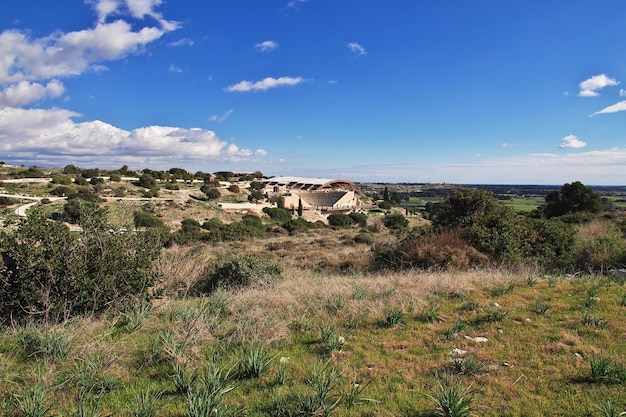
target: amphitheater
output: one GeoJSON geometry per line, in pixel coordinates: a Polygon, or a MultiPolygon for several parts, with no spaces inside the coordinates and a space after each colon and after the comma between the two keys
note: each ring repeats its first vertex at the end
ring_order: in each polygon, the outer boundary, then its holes
{"type": "Polygon", "coordinates": [[[353,210],[360,205],[360,201],[355,192],[355,184],[349,181],[338,179],[292,177],[273,177],[265,180],[265,191],[269,201],[289,209],[296,209],[302,203],[303,210],[312,210],[320,212],[353,210]]]}

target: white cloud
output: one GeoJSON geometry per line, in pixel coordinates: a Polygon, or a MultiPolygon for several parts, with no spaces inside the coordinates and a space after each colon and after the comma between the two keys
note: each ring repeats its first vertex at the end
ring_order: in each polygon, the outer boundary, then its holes
{"type": "Polygon", "coordinates": [[[22,81],[16,84],[11,85],[0,92],[0,107],[7,106],[14,107],[18,107],[37,102],[45,98],[53,98],[58,97],[65,92],[65,88],[62,83],[57,80],[52,80],[45,86],[41,84],[27,81],[22,81]]]}
{"type": "Polygon", "coordinates": [[[365,55],[367,54],[367,51],[359,44],[355,42],[352,42],[347,45],[350,50],[358,56],[365,55]]]}
{"type": "Polygon", "coordinates": [[[268,154],[268,152],[266,150],[262,149],[258,149],[253,153],[257,156],[267,156],[268,154]]]}
{"type": "Polygon", "coordinates": [[[107,17],[117,11],[117,10],[120,5],[118,0],[92,0],[87,3],[93,4],[98,14],[98,23],[104,23],[107,17]]]}
{"type": "Polygon", "coordinates": [[[232,92],[236,92],[263,91],[274,88],[285,86],[293,86],[304,82],[304,79],[300,77],[282,77],[278,78],[268,77],[262,80],[254,82],[248,81],[242,81],[234,85],[227,87],[225,91],[232,92]]]}
{"type": "Polygon", "coordinates": [[[626,111],[626,100],[617,103],[613,105],[607,107],[597,112],[592,114],[592,116],[600,114],[603,114],[614,113],[622,111],[626,111]]]}
{"type": "Polygon", "coordinates": [[[583,97],[592,97],[599,96],[598,90],[608,86],[614,86],[619,84],[619,81],[609,77],[605,74],[599,74],[588,79],[584,81],[579,84],[580,92],[579,90],[578,96],[583,97]]]}
{"type": "Polygon", "coordinates": [[[167,45],[172,47],[187,46],[192,46],[194,45],[194,41],[192,39],[188,38],[184,38],[173,42],[168,43],[167,45]]]}
{"type": "Polygon", "coordinates": [[[0,80],[0,84],[39,80],[78,75],[86,71],[102,69],[100,62],[120,59],[139,50],[146,45],[158,39],[165,33],[161,30],[153,27],[146,27],[137,32],[132,31],[130,24],[121,20],[106,24],[98,24],[95,28],[61,34],[54,34],[45,38],[31,39],[24,33],[12,29],[0,33],[0,80]]]}
{"type": "Polygon", "coordinates": [[[224,121],[233,113],[234,109],[229,109],[221,116],[213,115],[208,118],[208,121],[212,122],[216,122],[220,123],[224,121]]]}
{"type": "Polygon", "coordinates": [[[287,7],[297,10],[299,10],[299,6],[302,4],[306,3],[310,0],[292,0],[288,2],[287,7]]]}
{"type": "Polygon", "coordinates": [[[276,49],[280,46],[277,42],[270,40],[255,44],[254,47],[257,51],[262,52],[268,52],[272,50],[276,49]]]}
{"type": "Polygon", "coordinates": [[[183,71],[180,67],[174,66],[176,65],[171,64],[169,68],[170,73],[171,72],[178,73],[182,73],[183,71]]]}
{"type": "Polygon", "coordinates": [[[569,135],[563,138],[561,144],[557,147],[562,148],[582,148],[588,145],[585,142],[581,140],[576,136],[574,135],[569,135]]]}
{"type": "Polygon", "coordinates": [[[202,129],[187,129],[163,126],[150,126],[128,131],[100,121],[76,123],[71,119],[80,115],[76,113],[61,109],[21,109],[6,107],[0,110],[0,150],[7,159],[29,164],[63,166],[70,160],[86,165],[115,167],[130,161],[134,164],[142,166],[168,167],[173,164],[201,166],[209,160],[216,161],[248,161],[250,156],[264,156],[263,152],[241,149],[234,143],[229,144],[219,138],[215,132],[202,129]]]}
{"type": "Polygon", "coordinates": [[[0,84],[4,85],[26,81],[39,81],[78,75],[86,71],[101,70],[103,62],[121,59],[131,54],[136,53],[149,44],[160,38],[166,33],[179,27],[178,23],[165,20],[161,14],[154,10],[163,0],[88,0],[94,7],[98,15],[98,21],[92,28],[64,33],[59,31],[40,38],[31,38],[27,32],[10,29],[0,33],[0,84]],[[130,23],[123,19],[107,22],[107,17],[123,12],[130,13],[133,17],[141,19],[148,15],[158,21],[158,25],[147,25],[138,30],[133,30],[130,23]]]}
{"type": "Polygon", "coordinates": [[[619,93],[620,97],[626,97],[626,90],[622,89],[621,88],[619,93]]]}

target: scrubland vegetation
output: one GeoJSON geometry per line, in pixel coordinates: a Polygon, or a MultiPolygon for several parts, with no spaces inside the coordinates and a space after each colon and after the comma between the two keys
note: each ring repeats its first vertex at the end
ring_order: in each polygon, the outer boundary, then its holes
{"type": "MultiPolygon", "coordinates": [[[[90,172],[67,166],[63,173],[47,174],[53,182],[36,185],[4,184],[6,194],[35,194],[45,199],[22,220],[12,215],[17,199],[8,200],[0,242],[3,255],[0,308],[3,320],[0,332],[0,414],[18,416],[266,416],[615,416],[626,410],[626,273],[625,213],[577,181],[547,195],[539,208],[518,212],[482,189],[458,188],[426,211],[407,217],[390,193],[368,211],[332,214],[326,222],[311,221],[278,207],[264,209],[262,216],[227,214],[214,204],[221,200],[256,201],[258,173],[241,182],[217,185],[215,179],[176,170],[163,180],[158,172],[141,173],[124,185],[124,195],[141,196],[144,200],[118,200],[120,183],[130,172],[90,172]],[[53,195],[76,196],[54,202],[53,195]]],[[[231,173],[220,173],[224,183],[231,173]]]]}

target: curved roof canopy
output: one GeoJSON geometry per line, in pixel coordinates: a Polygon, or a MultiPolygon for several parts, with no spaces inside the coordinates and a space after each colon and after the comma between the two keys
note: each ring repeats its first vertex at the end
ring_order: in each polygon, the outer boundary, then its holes
{"type": "Polygon", "coordinates": [[[265,181],[266,184],[286,187],[291,188],[310,190],[333,189],[348,189],[354,191],[355,187],[354,183],[350,181],[340,179],[308,178],[287,176],[271,177],[265,181]]]}

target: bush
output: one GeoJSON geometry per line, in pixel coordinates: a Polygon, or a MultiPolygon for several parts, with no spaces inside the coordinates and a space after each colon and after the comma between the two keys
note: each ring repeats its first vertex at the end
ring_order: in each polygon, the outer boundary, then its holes
{"type": "Polygon", "coordinates": [[[573,249],[575,241],[575,230],[571,225],[556,219],[547,220],[541,219],[528,219],[526,224],[527,228],[525,239],[526,243],[525,254],[526,258],[534,260],[546,268],[562,268],[572,265],[573,259],[573,249]]]}
{"type": "Polygon", "coordinates": [[[51,181],[52,184],[65,185],[69,185],[72,183],[72,179],[70,177],[62,175],[57,175],[59,176],[54,176],[51,181]]]}
{"type": "Polygon", "coordinates": [[[17,201],[9,197],[4,196],[0,196],[0,206],[8,206],[12,205],[17,204],[17,201]]]}
{"type": "Polygon", "coordinates": [[[281,224],[286,222],[292,219],[291,213],[283,208],[265,207],[262,211],[266,214],[272,219],[276,221],[281,224]]]}
{"type": "Polygon", "coordinates": [[[330,226],[341,227],[346,227],[350,226],[354,223],[353,222],[352,218],[345,214],[341,213],[334,213],[329,215],[327,219],[330,226]]]}
{"type": "Polygon", "coordinates": [[[139,178],[139,183],[138,181],[139,186],[140,186],[147,189],[151,189],[156,187],[157,185],[156,179],[150,174],[142,174],[139,178]]]}
{"type": "Polygon", "coordinates": [[[134,223],[135,227],[156,228],[165,228],[165,225],[162,219],[152,214],[144,212],[136,212],[134,215],[134,223]]]}
{"type": "Polygon", "coordinates": [[[615,226],[611,223],[603,221],[594,221],[594,222],[578,226],[578,232],[574,249],[575,262],[578,268],[588,271],[605,271],[611,268],[622,267],[626,261],[626,244],[622,238],[620,229],[615,226]]]}
{"type": "Polygon", "coordinates": [[[28,217],[20,222],[16,230],[0,234],[0,246],[4,261],[0,283],[0,316],[17,320],[35,317],[44,320],[61,321],[83,313],[97,314],[116,307],[121,307],[131,299],[148,297],[150,288],[156,283],[157,275],[153,265],[160,252],[160,241],[158,235],[153,233],[118,233],[106,221],[106,210],[81,203],[80,224],[83,230],[80,235],[72,234],[66,226],[60,223],[47,220],[47,215],[38,209],[30,213],[28,217]]]}
{"type": "Polygon", "coordinates": [[[362,213],[353,212],[348,215],[352,219],[353,223],[357,224],[361,227],[367,227],[368,217],[367,215],[362,213]]]}
{"type": "Polygon", "coordinates": [[[111,174],[109,180],[112,182],[121,182],[122,179],[120,175],[116,174],[111,174]]]}
{"type": "Polygon", "coordinates": [[[409,224],[408,220],[405,216],[398,212],[394,212],[387,215],[385,215],[384,222],[385,227],[397,230],[406,228],[409,224]]]}
{"type": "Polygon", "coordinates": [[[61,185],[61,186],[56,187],[50,192],[52,195],[66,197],[76,194],[78,192],[74,187],[70,186],[61,185]]]}
{"type": "Polygon", "coordinates": [[[240,188],[237,184],[233,184],[228,187],[228,191],[232,192],[230,193],[238,194],[241,192],[240,188]]]}
{"type": "Polygon", "coordinates": [[[210,291],[219,287],[238,288],[254,285],[265,284],[280,277],[283,271],[282,267],[268,259],[253,255],[244,255],[227,258],[217,263],[213,272],[210,276],[208,282],[204,284],[204,289],[210,291]]]}
{"type": "Polygon", "coordinates": [[[394,246],[375,250],[374,265],[376,269],[397,269],[410,268],[437,269],[445,268],[464,269],[486,263],[490,258],[476,249],[465,239],[459,231],[444,231],[444,232],[409,238],[394,246]]]}

